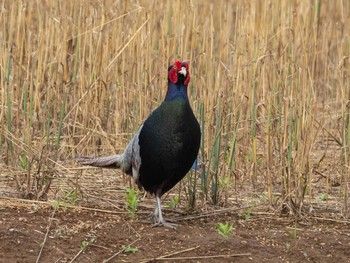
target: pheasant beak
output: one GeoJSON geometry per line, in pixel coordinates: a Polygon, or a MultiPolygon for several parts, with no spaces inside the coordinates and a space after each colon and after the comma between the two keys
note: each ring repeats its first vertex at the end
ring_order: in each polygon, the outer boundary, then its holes
{"type": "Polygon", "coordinates": [[[180,71],[179,70],[180,75],[181,73],[185,78],[187,74],[187,71],[185,67],[182,67],[180,71]]]}

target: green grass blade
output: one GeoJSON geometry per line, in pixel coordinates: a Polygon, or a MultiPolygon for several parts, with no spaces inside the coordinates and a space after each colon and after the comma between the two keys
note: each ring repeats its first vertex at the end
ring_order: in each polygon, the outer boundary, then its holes
{"type": "Polygon", "coordinates": [[[62,103],[60,118],[58,133],[57,140],[57,145],[60,145],[62,131],[63,121],[65,114],[65,109],[67,96],[65,93],[62,103]]]}

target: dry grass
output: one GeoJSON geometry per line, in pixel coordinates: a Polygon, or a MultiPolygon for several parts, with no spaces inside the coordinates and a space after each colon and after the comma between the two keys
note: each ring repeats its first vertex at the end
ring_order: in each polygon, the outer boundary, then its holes
{"type": "MultiPolygon", "coordinates": [[[[257,193],[270,204],[279,208],[287,207],[293,214],[299,214],[306,199],[307,203],[313,203],[321,192],[337,201],[339,214],[349,216],[348,204],[350,125],[349,112],[350,28],[350,6],[348,1],[196,1],[13,1],[5,0],[0,5],[0,143],[2,178],[12,177],[25,197],[45,198],[51,183],[76,172],[60,160],[80,155],[120,152],[140,124],[162,100],[165,94],[167,65],[175,59],[186,59],[190,61],[191,81],[189,90],[192,106],[202,123],[204,139],[200,155],[205,164],[197,176],[192,173],[184,183],[190,196],[194,186],[212,202],[221,204],[238,195],[241,199],[257,193]]],[[[84,184],[79,175],[74,182],[84,184]]]]}

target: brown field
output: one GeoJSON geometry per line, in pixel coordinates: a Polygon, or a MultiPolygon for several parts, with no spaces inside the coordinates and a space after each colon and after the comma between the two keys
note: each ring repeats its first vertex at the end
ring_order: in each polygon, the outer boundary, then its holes
{"type": "Polygon", "coordinates": [[[350,158],[350,0],[326,1],[276,1],[268,0],[246,1],[92,1],[35,1],[5,0],[0,3],[0,262],[350,262],[350,210],[349,206],[350,158]],[[71,158],[84,155],[101,155],[121,152],[140,124],[161,102],[165,94],[167,66],[176,59],[189,60],[191,79],[189,90],[191,105],[201,125],[203,138],[199,155],[201,162],[199,171],[192,170],[180,184],[164,197],[165,215],[181,224],[176,230],[152,227],[146,218],[155,205],[152,197],[138,193],[138,206],[134,215],[126,210],[126,189],[135,187],[130,179],[115,171],[79,167],[71,158]],[[219,222],[233,227],[227,238],[221,237],[216,229],[219,222]]]}

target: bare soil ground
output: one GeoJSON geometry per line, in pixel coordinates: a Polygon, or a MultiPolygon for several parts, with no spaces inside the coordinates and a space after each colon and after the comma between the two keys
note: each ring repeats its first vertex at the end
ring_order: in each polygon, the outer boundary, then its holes
{"type": "MultiPolygon", "coordinates": [[[[252,213],[249,220],[243,220],[234,210],[219,214],[214,214],[181,221],[179,226],[175,230],[158,227],[154,228],[147,221],[146,211],[138,213],[138,219],[132,220],[127,214],[93,209],[81,209],[71,208],[54,210],[51,206],[39,203],[24,202],[13,199],[0,199],[0,262],[36,262],[42,247],[42,251],[39,262],[102,262],[112,257],[108,262],[350,262],[350,231],[349,222],[338,220],[327,220],[320,218],[310,218],[306,221],[295,224],[290,218],[272,216],[267,213],[252,213]],[[226,240],[218,234],[215,228],[216,222],[233,222],[235,226],[233,232],[226,240]],[[94,240],[82,252],[82,242],[94,240]],[[124,247],[138,248],[136,252],[125,252],[124,247]]],[[[172,217],[173,213],[167,211],[165,216],[172,217]]]]}

